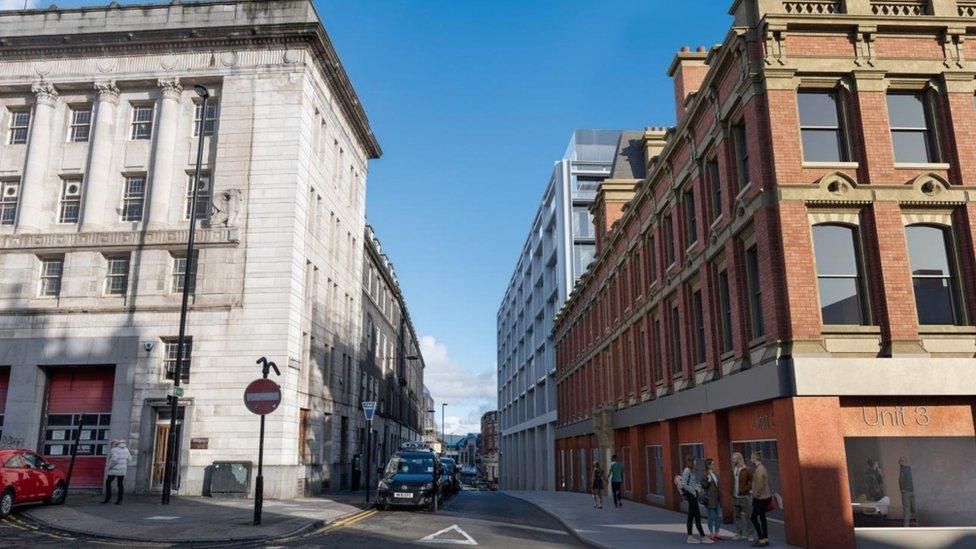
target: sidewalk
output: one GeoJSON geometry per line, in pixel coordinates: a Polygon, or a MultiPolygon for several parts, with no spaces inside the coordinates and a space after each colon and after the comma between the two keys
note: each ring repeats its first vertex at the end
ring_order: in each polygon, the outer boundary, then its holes
{"type": "MultiPolygon", "coordinates": [[[[549,513],[584,541],[597,547],[619,549],[655,547],[687,547],[686,515],[658,507],[626,500],[621,508],[613,508],[612,498],[604,497],[604,509],[594,509],[591,495],[574,492],[558,491],[505,491],[504,493],[532,503],[549,513]]],[[[716,543],[714,547],[750,547],[747,541],[731,541],[732,532],[728,530],[730,525],[724,524],[721,535],[730,539],[716,543]]],[[[770,544],[776,547],[787,547],[781,526],[770,523],[770,544]]],[[[701,525],[708,530],[704,516],[701,525]]]]}
{"type": "Polygon", "coordinates": [[[128,495],[122,505],[101,504],[101,496],[77,494],[70,494],[66,505],[26,507],[19,512],[29,519],[50,528],[77,534],[132,541],[191,542],[240,541],[262,541],[298,534],[356,513],[365,508],[363,493],[344,492],[323,497],[316,497],[291,500],[264,500],[261,526],[253,526],[253,500],[198,497],[173,497],[169,506],[162,506],[158,495],[128,495]]]}

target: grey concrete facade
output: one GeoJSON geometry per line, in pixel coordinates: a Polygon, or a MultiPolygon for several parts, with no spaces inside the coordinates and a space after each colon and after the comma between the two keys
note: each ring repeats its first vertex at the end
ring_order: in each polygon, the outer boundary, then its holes
{"type": "Polygon", "coordinates": [[[620,131],[612,130],[577,130],[573,135],[564,156],[555,163],[542,200],[497,315],[498,375],[499,484],[502,489],[521,490],[551,490],[555,488],[553,446],[555,423],[557,419],[554,346],[549,336],[554,319],[579,276],[584,272],[595,251],[595,237],[588,207],[593,200],[599,183],[610,175],[620,131]]]}
{"type": "Polygon", "coordinates": [[[381,154],[363,112],[310,1],[275,2],[226,1],[147,6],[17,11],[0,13],[0,134],[0,180],[19,186],[15,220],[0,227],[0,366],[9,367],[10,379],[2,445],[41,449],[50,372],[71,368],[114,366],[110,437],[125,439],[137,457],[126,479],[130,491],[159,490],[155,464],[169,381],[166,376],[166,342],[176,335],[179,316],[178,262],[188,235],[190,175],[196,160],[195,83],[208,86],[216,106],[212,133],[204,132],[204,171],[210,182],[196,236],[199,254],[187,330],[192,342],[181,432],[179,494],[202,494],[210,465],[217,460],[257,461],[257,417],[244,408],[242,391],[261,372],[254,360],[264,355],[281,368],[282,404],[266,418],[265,495],[284,498],[348,486],[347,463],[356,439],[351,423],[361,417],[357,397],[362,255],[367,161],[381,154]],[[81,184],[78,219],[64,223],[62,186],[66,180],[81,184]],[[58,290],[47,296],[41,281],[45,259],[62,260],[58,290]],[[127,259],[122,292],[107,291],[109,259],[127,259]],[[130,177],[142,178],[139,217],[125,217],[130,177]],[[31,123],[26,144],[10,138],[14,112],[29,112],[31,123]],[[89,110],[91,134],[86,141],[71,138],[77,110],[89,110]],[[136,137],[136,111],[143,106],[151,121],[146,138],[136,137]]]}

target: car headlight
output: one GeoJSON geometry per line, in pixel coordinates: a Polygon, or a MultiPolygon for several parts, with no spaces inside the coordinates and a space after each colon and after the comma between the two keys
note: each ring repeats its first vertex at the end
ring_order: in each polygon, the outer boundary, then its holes
{"type": "Polygon", "coordinates": [[[379,481],[377,489],[380,490],[387,491],[389,490],[389,486],[383,481],[379,481]]]}
{"type": "Polygon", "coordinates": [[[431,483],[427,483],[421,486],[421,490],[429,490],[433,488],[433,484],[431,483]]]}

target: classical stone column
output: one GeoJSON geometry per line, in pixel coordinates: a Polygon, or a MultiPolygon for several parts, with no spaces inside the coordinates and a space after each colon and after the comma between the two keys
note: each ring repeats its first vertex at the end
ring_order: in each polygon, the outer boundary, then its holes
{"type": "Polygon", "coordinates": [[[82,231],[100,230],[105,224],[107,191],[111,177],[111,163],[114,144],[114,120],[120,92],[113,82],[97,82],[95,85],[97,100],[95,111],[94,128],[90,145],[90,152],[85,187],[85,199],[83,207],[82,231]]]}
{"type": "Polygon", "coordinates": [[[44,196],[44,179],[47,169],[50,149],[52,116],[57,102],[58,95],[52,84],[39,82],[32,85],[32,90],[35,95],[35,107],[32,117],[30,135],[20,188],[20,205],[16,232],[38,232],[41,226],[41,213],[44,196]]]}
{"type": "Polygon", "coordinates": [[[155,143],[150,180],[151,198],[149,204],[149,229],[159,229],[167,227],[169,218],[171,189],[175,179],[174,160],[178,124],[179,105],[182,87],[176,78],[169,80],[158,80],[161,91],[161,102],[157,119],[157,127],[155,131],[155,143]]]}

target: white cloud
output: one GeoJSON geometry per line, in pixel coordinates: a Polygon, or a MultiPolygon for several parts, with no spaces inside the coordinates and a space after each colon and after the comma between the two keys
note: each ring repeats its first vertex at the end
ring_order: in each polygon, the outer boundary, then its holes
{"type": "MultiPolygon", "coordinates": [[[[420,346],[426,366],[424,374],[424,380],[434,399],[439,417],[441,403],[448,403],[447,411],[452,414],[444,418],[448,433],[480,432],[480,420],[481,414],[496,407],[497,398],[496,373],[493,368],[485,371],[475,371],[464,367],[451,357],[445,344],[438,342],[434,336],[422,336],[420,340],[420,346]]],[[[438,424],[442,418],[437,417],[438,424]]]]}
{"type": "MultiPolygon", "coordinates": [[[[17,10],[25,8],[25,0],[0,0],[0,11],[5,10],[17,10]]],[[[26,8],[36,8],[39,4],[39,0],[27,0],[26,4],[26,8]]]]}

